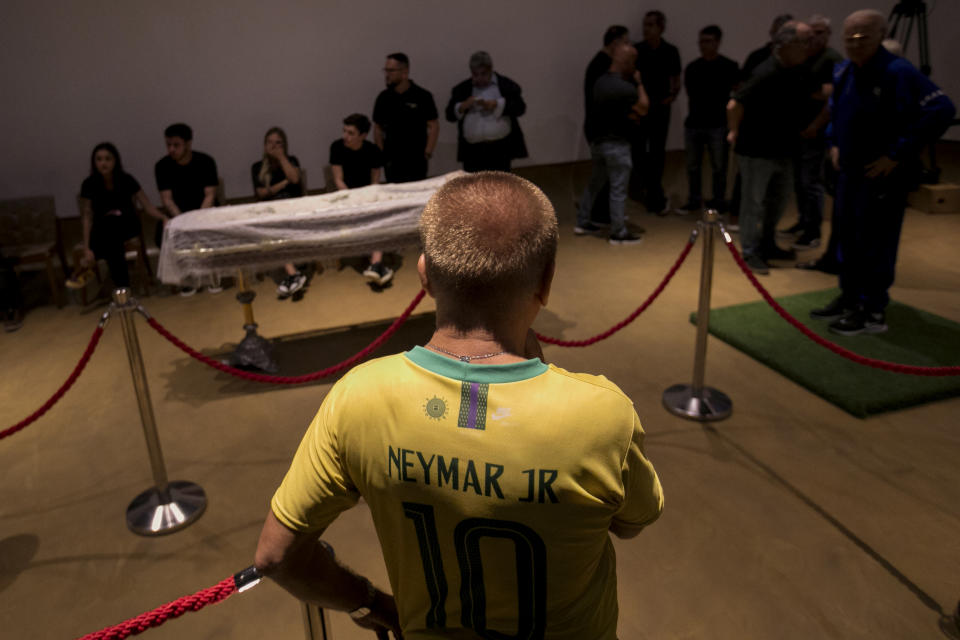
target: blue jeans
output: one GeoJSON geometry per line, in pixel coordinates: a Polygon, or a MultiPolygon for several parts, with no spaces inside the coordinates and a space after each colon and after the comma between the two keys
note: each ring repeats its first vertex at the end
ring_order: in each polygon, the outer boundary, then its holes
{"type": "Polygon", "coordinates": [[[684,127],[685,143],[686,166],[689,185],[689,195],[688,202],[698,206],[702,203],[702,160],[704,147],[708,151],[710,159],[712,172],[712,203],[718,206],[722,206],[725,200],[726,192],[726,178],[728,162],[728,146],[725,128],[698,128],[684,127]]]}
{"type": "Polygon", "coordinates": [[[632,165],[630,143],[625,140],[608,140],[590,144],[592,170],[590,180],[580,199],[577,217],[577,226],[584,226],[590,223],[590,215],[597,195],[609,181],[609,206],[611,225],[611,235],[617,235],[626,231],[624,208],[632,165]]]}
{"type": "Polygon", "coordinates": [[[809,140],[803,139],[794,158],[794,181],[799,217],[799,223],[803,225],[803,232],[819,237],[821,233],[821,226],[823,213],[824,191],[824,178],[825,142],[822,137],[809,140]]]}
{"type": "Polygon", "coordinates": [[[754,255],[762,258],[765,251],[775,247],[774,234],[778,223],[786,207],[789,187],[791,183],[792,163],[790,157],[778,158],[766,158],[737,155],[742,181],[742,187],[739,222],[742,251],[745,257],[754,255]]]}

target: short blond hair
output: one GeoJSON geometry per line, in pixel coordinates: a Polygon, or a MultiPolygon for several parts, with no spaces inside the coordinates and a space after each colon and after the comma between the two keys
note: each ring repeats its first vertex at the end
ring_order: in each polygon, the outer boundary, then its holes
{"type": "Polygon", "coordinates": [[[556,254],[558,235],[556,213],[547,196],[531,182],[510,173],[485,171],[454,178],[441,187],[429,200],[420,218],[420,232],[428,278],[446,292],[457,296],[466,295],[477,302],[506,301],[522,293],[535,291],[556,254]]]}

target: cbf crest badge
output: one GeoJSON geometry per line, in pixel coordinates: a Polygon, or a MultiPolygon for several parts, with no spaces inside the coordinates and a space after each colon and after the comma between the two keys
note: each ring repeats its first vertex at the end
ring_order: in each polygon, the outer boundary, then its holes
{"type": "Polygon", "coordinates": [[[446,401],[440,397],[434,396],[425,401],[423,408],[426,416],[431,419],[438,420],[438,421],[443,419],[447,416],[448,410],[446,401]]]}

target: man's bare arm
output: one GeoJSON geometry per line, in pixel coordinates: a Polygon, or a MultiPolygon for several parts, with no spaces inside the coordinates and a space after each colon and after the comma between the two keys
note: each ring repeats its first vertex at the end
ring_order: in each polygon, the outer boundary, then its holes
{"type": "Polygon", "coordinates": [[[430,159],[436,147],[439,131],[439,127],[438,120],[434,119],[427,122],[427,141],[425,151],[425,156],[430,159]]]}
{"type": "Polygon", "coordinates": [[[744,110],[743,105],[733,98],[727,103],[727,114],[728,134],[727,139],[730,144],[735,144],[738,134],[740,125],[744,116],[744,110]]]}
{"type": "Polygon", "coordinates": [[[205,186],[204,189],[204,197],[200,208],[209,208],[214,206],[216,196],[217,188],[216,186],[205,186]]]}
{"type": "MultiPolygon", "coordinates": [[[[328,548],[320,542],[317,534],[295,533],[283,525],[271,511],[267,517],[262,530],[255,555],[255,565],[262,575],[269,577],[298,599],[318,606],[345,611],[351,611],[370,604],[368,588],[368,581],[337,562],[328,548]]],[[[376,588],[370,615],[357,623],[368,628],[386,628],[399,635],[400,631],[396,607],[393,597],[376,588]]]]}
{"type": "Polygon", "coordinates": [[[161,190],[160,195],[162,203],[167,213],[168,217],[172,218],[181,214],[182,213],[177,206],[172,196],[172,190],[161,190]]]}
{"type": "Polygon", "coordinates": [[[331,165],[331,172],[333,179],[335,185],[337,190],[344,190],[348,188],[344,180],[343,171],[343,167],[340,165],[331,165]]]}

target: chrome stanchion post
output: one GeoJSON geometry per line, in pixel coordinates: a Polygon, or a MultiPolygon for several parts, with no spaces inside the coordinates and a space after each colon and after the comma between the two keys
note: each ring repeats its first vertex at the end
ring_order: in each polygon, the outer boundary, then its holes
{"type": "Polygon", "coordinates": [[[138,303],[127,288],[121,288],[114,291],[113,297],[116,310],[120,313],[121,325],[125,343],[155,486],[139,494],[128,506],[126,514],[127,525],[133,532],[142,535],[163,535],[186,527],[202,514],[206,505],[206,497],[202,488],[194,483],[182,481],[170,482],[167,476],[150,397],[142,355],[137,336],[133,315],[138,309],[138,303]]]}
{"type": "Polygon", "coordinates": [[[305,632],[305,636],[307,640],[332,640],[332,636],[328,616],[326,610],[320,607],[308,604],[301,601],[301,606],[305,632]]]}
{"type": "Polygon", "coordinates": [[[703,251],[697,319],[697,328],[694,367],[692,385],[680,384],[671,386],[663,393],[663,404],[668,411],[682,417],[703,422],[721,420],[730,416],[732,412],[732,403],[729,397],[715,389],[704,386],[706,354],[707,347],[712,279],[714,242],[715,231],[718,227],[719,214],[716,210],[707,209],[700,224],[703,238],[703,251]]]}

